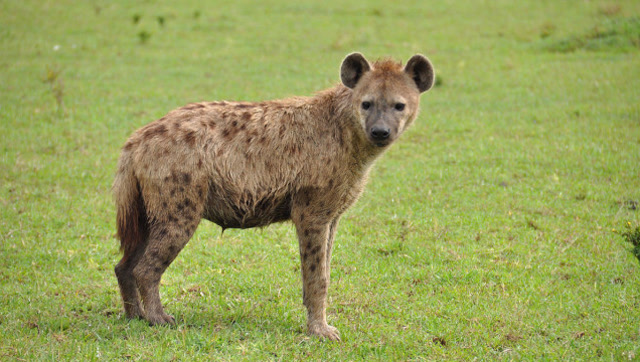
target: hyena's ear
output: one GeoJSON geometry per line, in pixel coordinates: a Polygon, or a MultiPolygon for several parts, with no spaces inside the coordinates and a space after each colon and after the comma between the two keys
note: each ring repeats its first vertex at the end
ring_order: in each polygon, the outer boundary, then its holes
{"type": "Polygon", "coordinates": [[[415,82],[420,92],[424,92],[428,90],[433,86],[434,82],[435,75],[433,67],[430,61],[424,56],[417,54],[413,56],[407,63],[404,70],[415,82]]]}
{"type": "Polygon", "coordinates": [[[342,83],[349,88],[354,88],[362,76],[364,74],[372,68],[369,63],[362,54],[356,52],[348,55],[343,61],[341,66],[341,70],[340,74],[342,83]]]}

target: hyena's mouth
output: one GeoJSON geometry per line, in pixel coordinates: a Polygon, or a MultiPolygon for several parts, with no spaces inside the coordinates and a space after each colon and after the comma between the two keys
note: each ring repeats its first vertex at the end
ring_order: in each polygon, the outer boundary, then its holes
{"type": "Polygon", "coordinates": [[[369,141],[374,145],[377,147],[382,148],[389,146],[393,141],[393,137],[386,137],[382,139],[379,139],[381,138],[370,135],[369,137],[369,141]]]}

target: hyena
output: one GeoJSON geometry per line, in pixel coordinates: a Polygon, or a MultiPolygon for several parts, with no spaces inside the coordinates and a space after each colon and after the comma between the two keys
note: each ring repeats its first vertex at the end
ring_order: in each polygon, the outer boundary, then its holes
{"type": "Polygon", "coordinates": [[[338,330],[327,324],[325,313],[329,283],[331,252],[340,216],[353,204],[362,192],[373,161],[389,147],[418,115],[420,94],[431,88],[434,80],[434,70],[429,60],[421,55],[414,55],[405,66],[388,59],[370,63],[358,52],[344,58],[340,72],[342,83],[309,97],[299,97],[255,103],[243,102],[212,102],[194,103],[175,110],[134,132],[122,149],[113,188],[117,209],[117,234],[121,242],[122,258],[115,268],[127,318],[145,318],[151,325],[174,323],[174,318],[164,312],[159,295],[159,285],[163,273],[190,239],[203,217],[224,228],[252,228],[287,220],[293,221],[298,236],[303,286],[303,302],[307,309],[307,330],[308,334],[339,341],[338,330]]]}

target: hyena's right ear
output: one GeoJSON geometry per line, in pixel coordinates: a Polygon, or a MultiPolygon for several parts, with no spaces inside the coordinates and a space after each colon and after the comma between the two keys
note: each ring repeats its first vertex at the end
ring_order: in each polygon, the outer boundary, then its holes
{"type": "Polygon", "coordinates": [[[372,68],[369,63],[361,53],[354,52],[348,55],[343,61],[341,66],[341,70],[340,74],[342,83],[347,87],[353,89],[356,85],[362,76],[364,74],[372,68]]]}

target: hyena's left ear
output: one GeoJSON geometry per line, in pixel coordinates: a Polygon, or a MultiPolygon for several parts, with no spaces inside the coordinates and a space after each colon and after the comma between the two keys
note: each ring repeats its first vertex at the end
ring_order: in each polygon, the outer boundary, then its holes
{"type": "Polygon", "coordinates": [[[343,61],[340,72],[342,83],[349,88],[353,89],[356,85],[362,76],[364,74],[372,68],[369,63],[361,53],[354,52],[348,55],[343,61]]]}
{"type": "Polygon", "coordinates": [[[404,70],[415,82],[420,92],[424,92],[428,90],[432,87],[434,83],[435,75],[433,67],[430,61],[423,55],[417,54],[412,57],[407,63],[404,70]]]}

